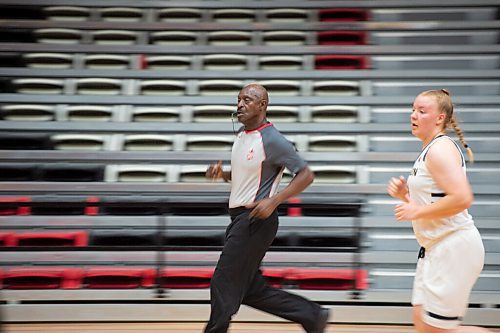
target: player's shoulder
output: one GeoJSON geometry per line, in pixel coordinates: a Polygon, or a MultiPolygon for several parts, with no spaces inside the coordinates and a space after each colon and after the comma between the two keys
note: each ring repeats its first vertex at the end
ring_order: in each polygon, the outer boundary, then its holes
{"type": "Polygon", "coordinates": [[[443,136],[434,142],[433,143],[429,148],[429,152],[433,151],[433,154],[440,153],[444,153],[449,151],[453,151],[454,153],[457,149],[457,146],[455,142],[451,138],[447,136],[443,136]]]}
{"type": "Polygon", "coordinates": [[[438,140],[431,145],[427,153],[427,158],[436,163],[445,163],[453,159],[460,160],[460,152],[457,146],[451,138],[447,137],[443,137],[442,139],[438,140]]]}

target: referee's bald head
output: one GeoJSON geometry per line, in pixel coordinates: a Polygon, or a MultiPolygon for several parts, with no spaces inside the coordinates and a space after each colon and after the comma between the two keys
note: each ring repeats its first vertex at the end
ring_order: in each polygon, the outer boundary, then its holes
{"type": "Polygon", "coordinates": [[[249,94],[253,95],[259,99],[260,100],[264,100],[267,107],[269,100],[268,93],[265,87],[259,84],[255,83],[251,83],[243,87],[243,90],[246,90],[249,94]]]}

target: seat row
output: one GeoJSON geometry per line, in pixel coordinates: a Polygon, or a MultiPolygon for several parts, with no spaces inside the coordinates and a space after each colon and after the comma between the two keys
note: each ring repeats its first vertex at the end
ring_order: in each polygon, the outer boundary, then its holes
{"type": "MultiPolygon", "coordinates": [[[[47,248],[60,247],[70,248],[77,247],[106,247],[112,250],[116,246],[125,247],[132,251],[139,247],[153,247],[158,246],[159,238],[158,230],[132,228],[123,231],[123,228],[107,229],[99,229],[90,230],[11,230],[0,232],[0,247],[15,247],[22,250],[22,247],[27,247],[47,250],[47,248]]],[[[317,251],[328,249],[351,251],[357,247],[358,241],[355,229],[339,229],[331,232],[327,230],[306,232],[280,231],[273,242],[272,247],[282,247],[288,250],[296,250],[308,248],[317,251]]],[[[176,247],[177,250],[188,250],[202,247],[206,250],[218,250],[223,246],[225,227],[210,228],[186,226],[181,229],[170,229],[160,234],[162,245],[176,247]]],[[[66,228],[71,228],[70,218],[66,228]]],[[[106,214],[107,209],[103,208],[103,213],[106,214]]]]}
{"type": "MultiPolygon", "coordinates": [[[[119,122],[172,123],[182,122],[195,123],[231,123],[231,114],[235,109],[235,105],[212,105],[208,104],[198,106],[186,105],[178,106],[174,105],[168,106],[115,105],[111,106],[106,105],[28,104],[6,104],[0,105],[0,120],[6,121],[51,122],[119,122]]],[[[320,105],[314,106],[308,105],[294,106],[276,105],[268,106],[268,119],[274,123],[316,123],[320,122],[349,123],[405,123],[409,122],[410,108],[387,106],[375,107],[347,105],[320,105]]],[[[500,122],[500,109],[493,107],[476,106],[478,107],[457,106],[456,111],[462,121],[468,123],[485,123],[500,122]]],[[[7,144],[2,144],[3,149],[10,149],[7,144]]]]}
{"type": "Polygon", "coordinates": [[[417,56],[392,56],[336,55],[268,55],[222,54],[192,55],[131,55],[109,54],[79,54],[48,52],[39,53],[27,52],[22,54],[16,53],[0,53],[0,67],[26,67],[36,69],[70,69],[123,70],[129,69],[148,70],[271,70],[287,71],[302,70],[322,70],[389,69],[426,69],[435,67],[442,69],[495,69],[500,68],[500,57],[496,55],[460,55],[438,56],[421,55],[417,56]]]}
{"type": "MultiPolygon", "coordinates": [[[[0,248],[17,247],[22,250],[23,247],[42,249],[61,247],[69,249],[75,247],[95,247],[113,249],[113,247],[125,247],[131,250],[137,248],[158,246],[158,231],[149,229],[131,228],[125,230],[121,227],[86,230],[74,230],[68,217],[67,230],[27,230],[21,229],[0,231],[0,248]]],[[[317,231],[291,230],[284,229],[279,231],[271,246],[271,250],[278,249],[290,251],[313,249],[318,252],[325,250],[354,251],[358,245],[360,240],[354,227],[345,228],[331,226],[326,230],[317,231]]],[[[224,227],[186,226],[180,227],[170,227],[162,235],[162,245],[176,248],[176,250],[189,250],[202,248],[206,250],[218,250],[222,247],[224,240],[224,227]]],[[[371,231],[362,236],[365,244],[365,248],[371,251],[413,251],[418,247],[414,235],[409,231],[388,231],[384,228],[384,231],[371,231]]],[[[500,253],[500,235],[485,228],[482,232],[486,251],[494,253],[500,253]]],[[[293,215],[296,211],[288,209],[288,213],[293,215]]],[[[103,208],[103,215],[109,209],[103,208]]],[[[45,228],[52,227],[49,223],[45,228]]]]}
{"type": "MultiPolygon", "coordinates": [[[[49,121],[62,122],[66,121],[109,122],[169,122],[219,122],[224,123],[231,122],[231,115],[235,109],[235,105],[206,105],[192,106],[188,105],[167,107],[168,106],[144,106],[122,105],[109,106],[101,105],[70,105],[30,104],[2,104],[0,108],[0,120],[7,121],[49,121]]],[[[343,105],[297,106],[290,106],[270,105],[268,109],[268,118],[274,122],[339,122],[343,123],[366,122],[369,118],[368,110],[362,107],[343,105]]],[[[407,115],[408,110],[384,109],[388,113],[393,110],[394,114],[407,115]]],[[[485,108],[484,115],[490,120],[492,114],[485,108]]],[[[476,117],[482,114],[481,109],[478,109],[476,117]]],[[[371,112],[379,113],[375,107],[371,112]]],[[[474,110],[468,111],[474,113],[474,110]]]]}
{"type": "MultiPolygon", "coordinates": [[[[358,55],[319,55],[315,56],[309,55],[288,56],[284,55],[266,56],[252,56],[240,54],[214,54],[201,56],[179,55],[127,55],[105,54],[90,54],[86,55],[76,54],[52,53],[12,53],[0,54],[0,67],[26,67],[36,69],[69,69],[73,68],[106,70],[121,69],[162,70],[187,70],[197,68],[201,70],[327,70],[354,69],[365,69],[369,67],[368,57],[358,55]]],[[[494,69],[496,65],[497,56],[479,56],[470,60],[471,64],[494,69]],[[479,60],[485,63],[480,65],[479,60]]],[[[462,57],[460,61],[468,61],[462,57]]]]}
{"type": "MultiPolygon", "coordinates": [[[[0,42],[23,42],[57,44],[89,44],[119,46],[148,44],[170,46],[186,46],[201,45],[224,46],[243,46],[256,45],[279,46],[324,45],[364,45],[367,41],[367,33],[359,31],[331,31],[311,32],[287,30],[269,31],[263,32],[255,31],[225,30],[211,32],[172,30],[153,32],[125,30],[82,30],[66,28],[44,28],[35,30],[23,29],[7,29],[0,38],[0,42]]],[[[460,34],[459,38],[466,38],[462,41],[478,44],[484,44],[490,41],[493,36],[488,32],[478,33],[472,32],[468,35],[460,34]]]]}
{"type": "MultiPolygon", "coordinates": [[[[120,289],[153,288],[159,283],[159,287],[173,289],[193,289],[208,288],[214,271],[213,267],[167,267],[158,272],[155,268],[141,267],[50,267],[44,268],[38,267],[26,268],[28,267],[8,268],[0,271],[0,285],[5,289],[21,290],[32,289],[120,289]]],[[[344,268],[319,268],[315,269],[295,267],[283,268],[270,268],[262,268],[262,273],[269,281],[271,285],[277,288],[287,288],[317,290],[338,290],[367,289],[368,285],[367,271],[344,268]]]]}
{"type": "Polygon", "coordinates": [[[326,21],[362,21],[371,20],[375,21],[442,20],[450,21],[487,20],[495,19],[497,11],[496,7],[458,7],[400,8],[383,9],[373,8],[369,9],[359,8],[354,8],[356,4],[351,4],[350,8],[286,8],[280,7],[272,8],[245,8],[246,3],[242,2],[233,8],[223,8],[175,7],[165,8],[113,7],[58,6],[32,7],[12,7],[4,12],[5,17],[20,19],[45,19],[63,21],[77,21],[146,22],[183,23],[208,22],[238,23],[259,22],[277,22],[292,23],[326,21]]]}
{"type": "MultiPolygon", "coordinates": [[[[55,95],[59,94],[76,95],[109,95],[113,96],[122,95],[132,96],[136,95],[155,96],[236,96],[243,86],[256,80],[231,80],[227,79],[191,80],[135,79],[99,78],[62,79],[52,78],[5,78],[0,83],[0,92],[7,93],[55,95]]],[[[384,96],[399,95],[414,96],[423,90],[430,89],[438,89],[445,87],[455,95],[500,95],[500,82],[494,79],[472,80],[403,80],[322,80],[257,80],[258,84],[263,84],[272,96],[384,96]]]]}
{"type": "Polygon", "coordinates": [[[0,67],[26,67],[36,69],[71,69],[124,70],[128,69],[155,70],[223,70],[231,71],[240,70],[266,70],[286,71],[305,70],[378,69],[424,69],[429,68],[452,69],[495,69],[500,68],[500,57],[495,55],[452,55],[430,56],[423,55],[415,56],[386,56],[338,55],[284,55],[256,56],[240,54],[210,54],[197,56],[185,55],[130,55],[108,54],[75,54],[47,52],[43,53],[32,53],[28,52],[23,54],[9,53],[0,54],[0,67]]]}
{"type": "Polygon", "coordinates": [[[411,45],[429,44],[462,45],[491,45],[498,44],[499,33],[494,30],[429,31],[409,32],[381,32],[338,30],[312,31],[293,30],[251,31],[234,30],[200,31],[193,30],[139,31],[111,29],[97,30],[83,30],[67,28],[41,28],[32,30],[26,29],[6,29],[0,38],[0,42],[23,42],[57,44],[88,44],[117,46],[149,44],[163,46],[190,46],[199,45],[222,46],[249,46],[253,45],[270,46],[338,45],[398,45],[402,44],[411,45]]]}
{"type": "MultiPolygon", "coordinates": [[[[230,151],[234,140],[234,135],[218,134],[173,134],[169,135],[157,134],[56,134],[18,134],[5,133],[0,135],[0,150],[53,150],[76,151],[141,151],[145,152],[166,151],[186,152],[190,151],[197,152],[206,151],[211,152],[230,151]]],[[[374,134],[368,135],[362,134],[358,135],[310,134],[285,135],[287,139],[292,142],[299,152],[365,152],[369,151],[382,152],[417,152],[422,147],[419,140],[408,135],[382,135],[374,134]]],[[[500,142],[500,136],[481,136],[479,132],[475,135],[467,135],[467,143],[478,153],[498,152],[498,146],[500,142]]],[[[7,153],[4,158],[8,158],[7,153]]]]}
{"type": "MultiPolygon", "coordinates": [[[[190,164],[172,164],[168,165],[158,164],[111,164],[107,165],[97,164],[62,163],[45,164],[25,163],[1,163],[0,168],[0,182],[97,182],[120,183],[191,183],[200,184],[213,182],[205,177],[207,166],[190,164]]],[[[316,164],[312,161],[309,166],[315,175],[315,184],[385,184],[391,177],[407,173],[409,168],[397,167],[375,167],[364,165],[358,165],[316,164]]],[[[470,181],[476,184],[499,184],[500,167],[472,167],[468,172],[470,181]]],[[[286,169],[283,178],[283,182],[290,182],[292,174],[286,169]]]]}
{"type": "MultiPolygon", "coordinates": [[[[0,181],[32,182],[32,181],[55,182],[123,182],[159,183],[163,182],[202,183],[210,183],[211,181],[206,179],[205,174],[207,166],[203,165],[181,165],[177,164],[167,165],[151,165],[147,164],[125,165],[74,164],[70,163],[59,164],[3,163],[0,166],[0,181]]],[[[328,166],[318,165],[311,167],[316,176],[316,182],[350,184],[364,181],[357,179],[363,177],[357,173],[358,166],[328,166]]],[[[285,178],[291,177],[290,173],[286,173],[285,178]]]]}
{"type": "Polygon", "coordinates": [[[179,55],[130,55],[108,54],[76,54],[47,52],[43,53],[32,53],[28,52],[23,54],[13,53],[6,53],[0,54],[0,67],[26,67],[36,69],[76,69],[121,70],[131,69],[148,70],[223,70],[227,71],[246,70],[260,70],[285,71],[308,70],[328,70],[385,69],[417,69],[438,68],[442,70],[449,69],[495,69],[500,68],[500,57],[496,55],[452,55],[430,56],[425,55],[413,56],[388,56],[338,55],[280,55],[258,56],[235,54],[179,55]]]}
{"type": "MultiPolygon", "coordinates": [[[[369,11],[361,8],[327,8],[323,9],[283,8],[264,8],[260,9],[240,8],[226,8],[222,9],[212,8],[194,8],[182,7],[162,8],[114,7],[54,6],[44,7],[11,7],[6,12],[18,19],[44,19],[58,21],[96,21],[119,22],[153,22],[176,23],[198,23],[203,22],[236,23],[267,22],[292,23],[322,21],[365,21],[369,19],[369,11]]],[[[482,18],[488,18],[488,10],[482,10],[482,18]]]]}

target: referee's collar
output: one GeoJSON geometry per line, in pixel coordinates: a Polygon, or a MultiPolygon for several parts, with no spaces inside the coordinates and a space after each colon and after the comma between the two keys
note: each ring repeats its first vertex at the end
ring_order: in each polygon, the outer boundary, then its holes
{"type": "Polygon", "coordinates": [[[270,122],[268,122],[255,129],[249,130],[245,130],[245,133],[250,133],[254,131],[260,131],[264,128],[271,126],[272,126],[274,125],[270,122]]]}

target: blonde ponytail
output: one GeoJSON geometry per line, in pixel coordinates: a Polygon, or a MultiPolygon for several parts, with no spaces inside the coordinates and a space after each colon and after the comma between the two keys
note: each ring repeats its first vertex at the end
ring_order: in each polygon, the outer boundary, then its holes
{"type": "Polygon", "coordinates": [[[450,125],[452,126],[456,133],[460,142],[466,150],[469,161],[472,163],[474,162],[474,155],[471,148],[469,146],[466,142],[464,136],[463,132],[459,126],[454,114],[450,119],[450,125]]]}

